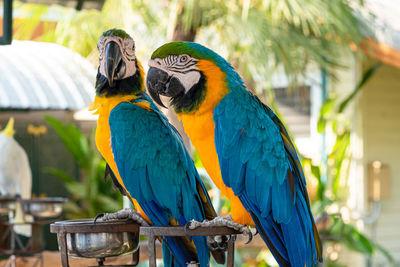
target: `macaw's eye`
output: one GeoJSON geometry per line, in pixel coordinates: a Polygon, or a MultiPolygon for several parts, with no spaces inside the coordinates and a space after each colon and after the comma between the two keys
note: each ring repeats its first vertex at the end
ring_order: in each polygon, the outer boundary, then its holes
{"type": "Polygon", "coordinates": [[[188,59],[189,58],[185,55],[182,55],[180,58],[180,62],[183,63],[187,61],[188,59]]]}

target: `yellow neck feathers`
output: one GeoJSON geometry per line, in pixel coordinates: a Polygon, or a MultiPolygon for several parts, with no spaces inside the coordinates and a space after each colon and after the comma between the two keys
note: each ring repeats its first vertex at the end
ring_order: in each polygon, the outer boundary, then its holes
{"type": "Polygon", "coordinates": [[[115,106],[123,102],[130,102],[135,99],[138,98],[134,95],[125,95],[123,96],[119,95],[115,95],[117,96],[107,97],[95,96],[95,101],[91,104],[89,110],[94,111],[93,115],[94,114],[99,114],[103,112],[109,113],[115,106]]]}

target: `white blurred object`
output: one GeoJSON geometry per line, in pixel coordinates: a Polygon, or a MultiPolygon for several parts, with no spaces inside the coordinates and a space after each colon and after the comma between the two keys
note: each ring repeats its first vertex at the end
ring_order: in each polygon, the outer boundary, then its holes
{"type": "MultiPolygon", "coordinates": [[[[26,152],[15,140],[13,137],[14,133],[14,119],[11,117],[8,123],[4,130],[0,132],[0,195],[5,196],[19,196],[24,199],[30,199],[31,197],[32,179],[31,170],[26,152]]],[[[31,227],[28,225],[18,225],[13,229],[18,233],[27,236],[31,236],[31,227]]],[[[17,223],[21,223],[24,221],[22,209],[18,202],[15,216],[13,222],[17,223]]]]}

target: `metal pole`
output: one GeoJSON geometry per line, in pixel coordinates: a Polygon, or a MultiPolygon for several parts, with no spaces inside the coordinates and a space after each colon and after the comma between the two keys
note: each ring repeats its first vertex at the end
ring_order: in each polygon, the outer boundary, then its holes
{"type": "Polygon", "coordinates": [[[227,267],[233,267],[234,265],[234,250],[235,236],[233,235],[231,235],[229,240],[228,243],[227,263],[227,267]]]}
{"type": "Polygon", "coordinates": [[[62,232],[64,233],[60,233],[59,237],[61,257],[62,265],[64,267],[69,267],[68,253],[67,249],[66,234],[66,233],[62,232]]]}
{"type": "Polygon", "coordinates": [[[149,263],[149,267],[156,267],[156,245],[155,247],[156,238],[154,235],[154,233],[150,233],[150,234],[148,237],[148,245],[149,263]]]}

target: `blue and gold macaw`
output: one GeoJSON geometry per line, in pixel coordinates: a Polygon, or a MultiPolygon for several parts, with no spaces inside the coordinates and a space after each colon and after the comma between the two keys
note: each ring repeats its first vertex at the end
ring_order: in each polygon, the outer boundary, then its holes
{"type": "MultiPolygon", "coordinates": [[[[99,116],[97,121],[96,142],[98,148],[111,169],[113,179],[120,191],[128,196],[141,213],[148,221],[157,226],[184,225],[192,219],[198,220],[211,219],[216,216],[208,195],[191,158],[179,134],[144,91],[144,76],[142,68],[135,55],[135,45],[133,40],[125,31],[113,29],[103,33],[98,42],[100,61],[96,82],[96,95],[93,108],[99,116]]],[[[183,266],[192,261],[199,262],[201,266],[209,266],[209,251],[205,237],[167,237],[162,239],[164,266],[183,266]]],[[[213,251],[215,259],[223,262],[224,258],[223,252],[213,251]]]]}
{"type": "Polygon", "coordinates": [[[297,267],[312,266],[322,259],[321,244],[310,208],[304,174],[296,151],[284,126],[272,110],[261,102],[257,97],[247,90],[240,76],[226,60],[211,50],[199,44],[190,42],[172,42],[162,46],[153,53],[149,64],[150,68],[147,77],[147,84],[150,94],[158,104],[163,105],[159,97],[160,94],[171,98],[171,103],[196,149],[203,164],[214,182],[231,201],[232,219],[236,222],[250,225],[254,224],[277,261],[282,266],[293,266],[297,267]]]}

